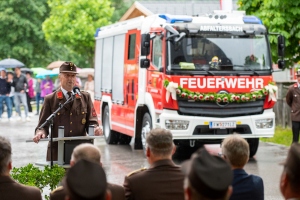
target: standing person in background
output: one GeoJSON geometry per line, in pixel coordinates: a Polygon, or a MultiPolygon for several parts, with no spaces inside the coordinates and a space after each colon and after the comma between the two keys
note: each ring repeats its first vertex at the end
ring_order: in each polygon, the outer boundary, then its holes
{"type": "MultiPolygon", "coordinates": [[[[14,96],[15,88],[12,86],[10,86],[11,90],[9,96],[11,100],[12,108],[12,112],[14,107],[15,108],[14,100],[14,96]]],[[[10,85],[12,84],[13,76],[14,76],[13,72],[7,72],[7,76],[8,80],[12,80],[7,82],[11,83],[10,84],[10,85]]]]}
{"type": "Polygon", "coordinates": [[[26,94],[27,100],[28,109],[29,113],[29,116],[32,116],[32,111],[31,100],[34,96],[33,80],[32,76],[31,78],[31,74],[30,72],[26,72],[27,83],[28,83],[26,94]]]}
{"type": "Polygon", "coordinates": [[[94,101],[94,82],[93,78],[94,78],[92,74],[88,74],[88,78],[86,82],[85,81],[84,90],[89,93],[90,93],[90,95],[93,103],[94,101]]]}
{"type": "Polygon", "coordinates": [[[50,76],[46,76],[46,79],[42,80],[41,85],[41,97],[43,98],[47,95],[52,93],[54,88],[53,85],[53,83],[51,79],[50,80],[50,76]]]}
{"type": "MultiPolygon", "coordinates": [[[[17,67],[15,69],[15,75],[13,78],[12,82],[12,86],[14,86],[15,90],[14,99],[15,103],[16,111],[19,115],[18,120],[21,120],[22,114],[21,116],[21,111],[20,104],[22,103],[24,107],[25,113],[25,117],[26,121],[30,121],[30,119],[28,115],[28,109],[26,95],[26,88],[28,84],[27,81],[26,77],[22,74],[20,69],[21,68],[17,67]]],[[[11,82],[11,80],[9,80],[7,81],[11,82]]]]}
{"type": "Polygon", "coordinates": [[[36,115],[39,115],[39,111],[40,101],[43,101],[43,98],[41,96],[41,80],[39,77],[36,82],[34,90],[36,101],[36,115]]]}
{"type": "Polygon", "coordinates": [[[290,106],[291,110],[292,129],[293,134],[293,138],[292,143],[297,142],[297,144],[299,140],[300,124],[300,68],[297,72],[297,82],[290,86],[286,95],[286,101],[289,106],[290,106]]]}
{"type": "Polygon", "coordinates": [[[0,79],[0,121],[2,121],[3,107],[3,101],[4,101],[7,107],[8,120],[10,120],[12,113],[12,109],[11,98],[10,100],[9,95],[11,91],[11,87],[6,76],[6,72],[3,68],[3,70],[1,70],[0,79]]]}

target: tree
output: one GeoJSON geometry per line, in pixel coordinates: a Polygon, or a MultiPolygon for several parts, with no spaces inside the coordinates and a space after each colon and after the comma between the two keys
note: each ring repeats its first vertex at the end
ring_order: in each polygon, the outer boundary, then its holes
{"type": "Polygon", "coordinates": [[[101,27],[110,23],[109,21],[113,12],[113,8],[110,7],[110,1],[108,0],[49,0],[48,4],[51,9],[50,16],[43,24],[43,30],[45,34],[47,40],[50,44],[54,44],[65,45],[66,48],[78,54],[88,62],[91,67],[93,67],[94,49],[95,43],[94,36],[96,29],[101,27]]]}
{"type": "Polygon", "coordinates": [[[41,0],[37,1],[31,0],[23,1],[25,0],[6,0],[0,2],[0,59],[4,59],[9,57],[18,59],[23,62],[26,66],[30,67],[35,66],[40,66],[47,63],[44,61],[46,52],[50,49],[44,37],[42,29],[42,24],[48,13],[48,8],[46,0],[41,0]]]}
{"type": "Polygon", "coordinates": [[[114,23],[120,20],[120,19],[125,13],[132,4],[133,4],[134,0],[111,0],[112,6],[113,8],[114,6],[114,11],[112,17],[111,16],[111,21],[114,23]]]}
{"type": "MultiPolygon", "coordinates": [[[[299,8],[300,4],[299,0],[295,1],[287,0],[239,0],[238,3],[240,6],[240,10],[245,10],[247,14],[258,16],[262,20],[264,25],[268,28],[269,32],[278,33],[282,34],[286,39],[285,57],[286,59],[286,67],[293,66],[300,58],[299,52],[300,50],[300,10],[299,8]]],[[[274,36],[270,36],[270,40],[272,52],[273,61],[277,61],[277,37],[273,35],[274,36]]]]}

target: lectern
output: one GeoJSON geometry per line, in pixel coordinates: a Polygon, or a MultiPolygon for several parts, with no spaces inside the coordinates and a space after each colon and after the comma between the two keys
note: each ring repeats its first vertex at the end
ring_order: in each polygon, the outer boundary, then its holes
{"type": "MultiPolygon", "coordinates": [[[[93,144],[94,143],[94,139],[99,138],[104,136],[94,136],[94,127],[92,126],[89,127],[89,135],[87,136],[66,137],[64,137],[64,128],[63,126],[59,126],[58,134],[58,138],[53,138],[53,142],[58,142],[58,160],[53,163],[56,164],[65,168],[69,168],[70,166],[70,161],[73,150],[77,145],[84,143],[89,143],[93,144]]],[[[51,165],[51,161],[47,161],[43,162],[36,162],[35,164],[40,166],[51,165]]],[[[39,141],[50,141],[50,138],[44,138],[46,139],[42,139],[39,141]]],[[[26,142],[32,142],[32,140],[26,140],[26,142]]]]}

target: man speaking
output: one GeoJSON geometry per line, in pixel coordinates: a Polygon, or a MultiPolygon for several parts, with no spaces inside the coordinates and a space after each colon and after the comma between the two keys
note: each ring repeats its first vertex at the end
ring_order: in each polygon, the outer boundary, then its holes
{"type": "MultiPolygon", "coordinates": [[[[58,137],[58,126],[64,126],[64,137],[85,136],[89,125],[95,125],[95,135],[102,135],[102,129],[100,129],[98,124],[97,115],[90,97],[89,93],[85,92],[79,92],[78,88],[73,91],[75,85],[76,79],[76,65],[71,62],[65,62],[60,66],[59,73],[59,78],[61,83],[61,87],[56,91],[46,96],[45,97],[38,124],[35,130],[35,135],[33,139],[34,142],[38,143],[41,138],[46,138],[49,134],[49,128],[50,124],[46,124],[43,128],[39,128],[47,119],[50,115],[58,109],[60,104],[64,104],[72,95],[74,100],[67,104],[59,111],[57,113],[53,120],[53,138],[58,137]]],[[[57,161],[58,146],[58,142],[53,142],[52,151],[53,161],[57,161]]],[[[51,161],[51,153],[50,151],[51,145],[49,141],[47,152],[47,161],[51,161]]]]}

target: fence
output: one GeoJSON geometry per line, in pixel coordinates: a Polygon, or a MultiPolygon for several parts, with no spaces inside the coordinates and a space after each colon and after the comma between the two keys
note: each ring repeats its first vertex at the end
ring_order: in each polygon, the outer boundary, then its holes
{"type": "Polygon", "coordinates": [[[289,89],[287,88],[295,82],[276,82],[277,88],[278,86],[277,97],[277,101],[273,109],[274,109],[275,115],[275,124],[284,127],[291,127],[291,120],[290,111],[291,111],[289,106],[287,105],[285,97],[288,90],[289,89]]]}

